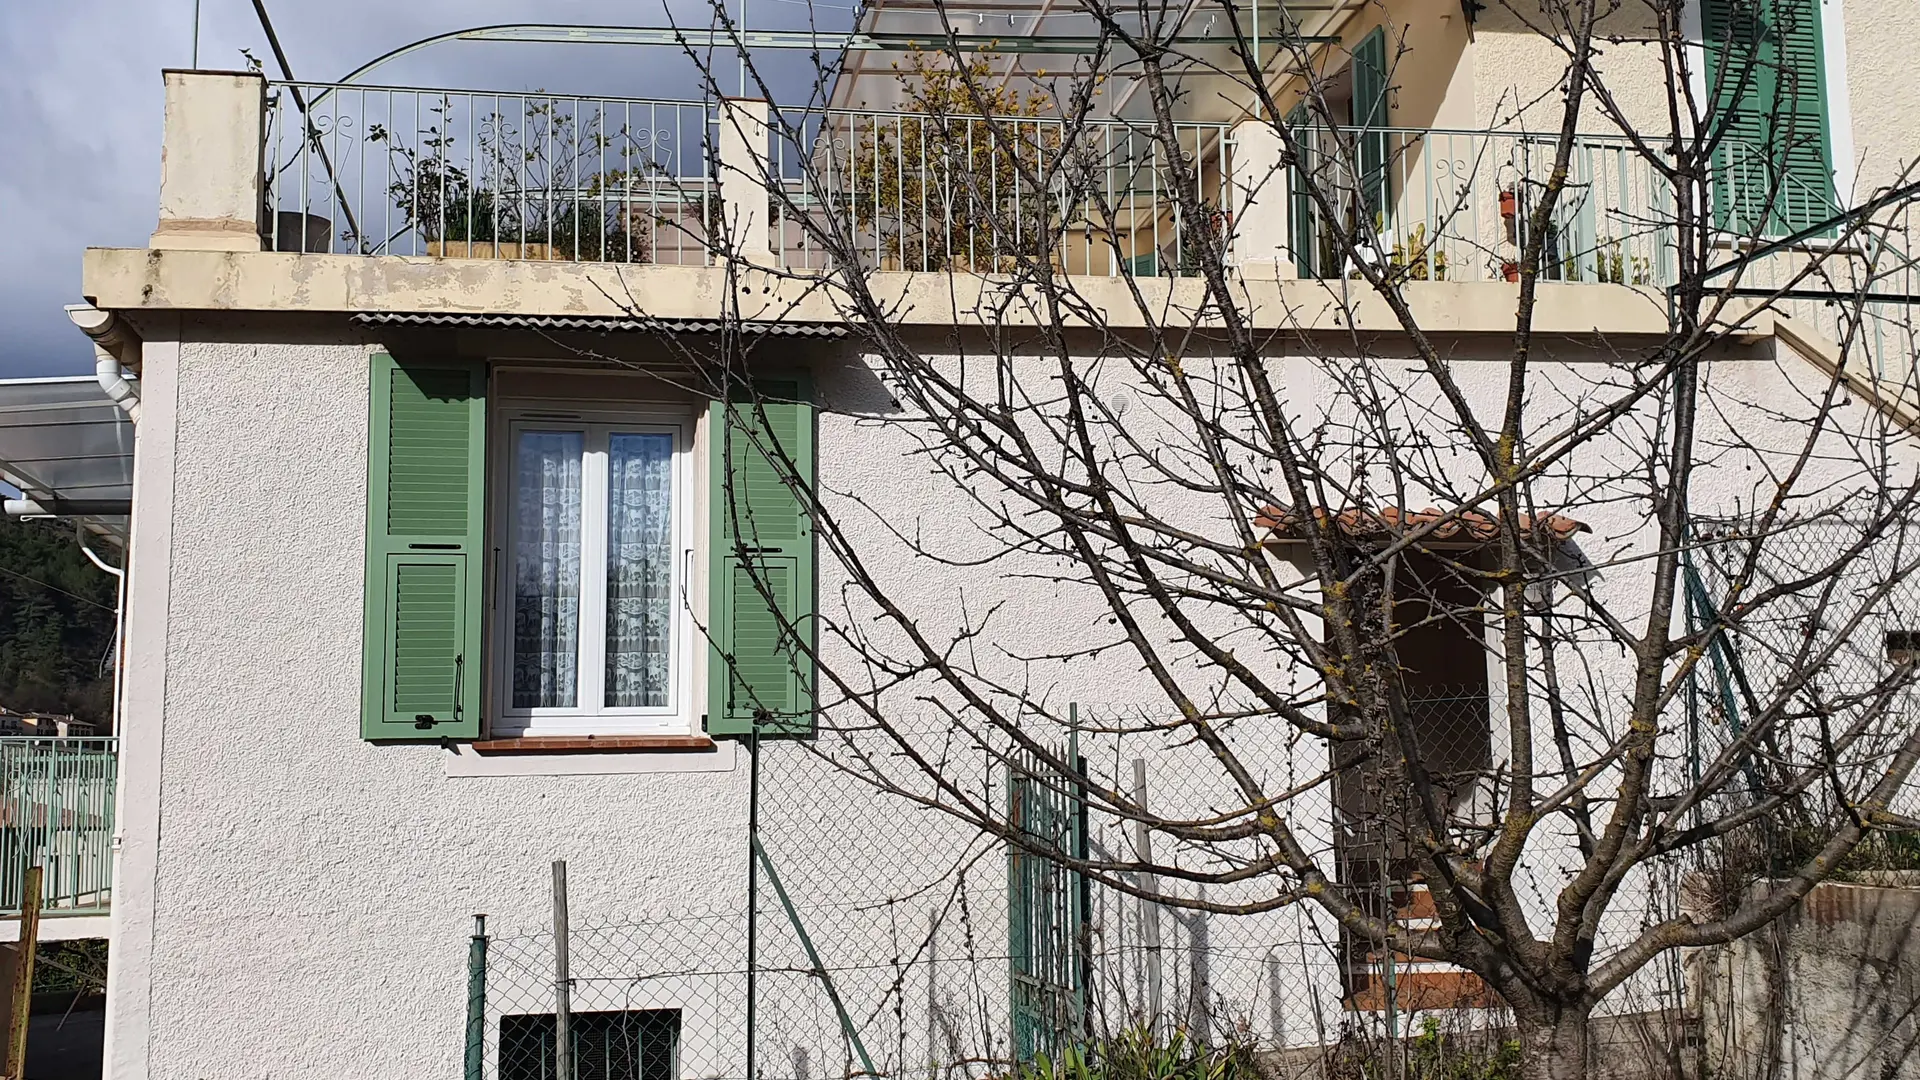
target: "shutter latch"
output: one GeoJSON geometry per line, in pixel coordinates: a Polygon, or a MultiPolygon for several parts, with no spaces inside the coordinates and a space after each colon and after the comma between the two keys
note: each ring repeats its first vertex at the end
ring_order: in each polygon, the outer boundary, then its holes
{"type": "MultiPolygon", "coordinates": [[[[454,718],[458,719],[461,712],[461,701],[464,690],[464,654],[458,654],[454,659],[456,673],[453,708],[454,718]]],[[[430,729],[439,722],[433,714],[416,714],[414,721],[415,728],[423,730],[430,729]]]]}

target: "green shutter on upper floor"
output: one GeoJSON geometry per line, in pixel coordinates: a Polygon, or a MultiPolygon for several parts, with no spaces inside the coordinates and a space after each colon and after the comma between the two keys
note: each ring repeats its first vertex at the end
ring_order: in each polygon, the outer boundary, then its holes
{"type": "Polygon", "coordinates": [[[711,638],[707,731],[713,735],[750,735],[757,720],[762,737],[807,737],[815,731],[813,648],[816,580],[814,536],[808,512],[789,480],[810,491],[816,474],[814,415],[808,384],[799,380],[766,380],[755,383],[758,401],[713,402],[710,415],[712,536],[708,598],[711,638]]]}
{"type": "Polygon", "coordinates": [[[1780,212],[1788,232],[1817,224],[1835,213],[1832,151],[1819,0],[1773,0],[1781,12],[1778,23],[1783,85],[1781,91],[1784,120],[1776,126],[1773,141],[1782,160],[1784,173],[1793,180],[1781,191],[1780,212]]]}
{"type": "Polygon", "coordinates": [[[1388,146],[1387,128],[1389,120],[1387,41],[1384,27],[1375,27],[1354,49],[1352,59],[1352,122],[1355,128],[1360,171],[1361,205],[1369,224],[1383,232],[1386,228],[1390,204],[1388,146]]]}
{"type": "Polygon", "coordinates": [[[362,736],[370,740],[479,737],[482,696],[484,592],[484,467],[486,379],[483,365],[456,361],[399,361],[384,353],[372,356],[364,604],[362,736]]]}
{"type": "MultiPolygon", "coordinates": [[[[1391,209],[1389,138],[1386,128],[1390,119],[1387,39],[1384,27],[1376,27],[1354,46],[1350,66],[1352,97],[1348,122],[1358,158],[1358,205],[1345,208],[1346,213],[1358,213],[1363,223],[1384,229],[1391,209]]],[[[1314,176],[1330,194],[1342,186],[1332,165],[1339,152],[1331,133],[1319,131],[1304,100],[1290,111],[1285,121],[1298,135],[1298,151],[1290,172],[1289,247],[1299,278],[1338,277],[1341,264],[1322,228],[1318,208],[1307,190],[1306,177],[1314,176]]]]}
{"type": "Polygon", "coordinates": [[[1708,85],[1721,135],[1714,162],[1714,220],[1719,228],[1745,235],[1778,235],[1802,230],[1832,216],[1836,206],[1819,0],[1700,0],[1708,85]]]}
{"type": "Polygon", "coordinates": [[[1291,202],[1289,221],[1289,247],[1298,277],[1305,279],[1318,277],[1319,230],[1316,226],[1316,206],[1308,190],[1306,179],[1318,166],[1316,151],[1317,141],[1311,128],[1306,102],[1301,102],[1289,112],[1285,122],[1295,134],[1298,151],[1290,168],[1289,187],[1291,202]]]}

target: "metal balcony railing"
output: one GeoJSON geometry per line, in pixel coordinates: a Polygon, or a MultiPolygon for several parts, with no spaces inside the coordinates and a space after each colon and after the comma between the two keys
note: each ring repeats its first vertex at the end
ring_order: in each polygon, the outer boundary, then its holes
{"type": "Polygon", "coordinates": [[[49,913],[104,913],[110,906],[118,739],[110,738],[0,737],[0,898],[0,913],[17,913],[21,909],[26,871],[33,866],[42,867],[42,908],[49,913]]]}
{"type": "Polygon", "coordinates": [[[1071,122],[1048,116],[931,115],[865,110],[772,110],[762,159],[721,162],[727,103],[276,82],[268,85],[263,155],[266,245],[280,251],[554,261],[707,265],[727,246],[717,235],[728,187],[740,208],[767,198],[767,250],[788,270],[830,270],[837,259],[878,271],[1002,273],[1038,260],[1064,274],[1169,278],[1198,274],[1203,249],[1284,251],[1298,277],[1352,277],[1358,268],[1334,235],[1353,230],[1373,235],[1372,255],[1417,281],[1513,280],[1528,240],[1539,239],[1546,280],[1661,287],[1676,280],[1672,195],[1661,174],[1622,137],[1582,136],[1573,145],[1566,188],[1538,238],[1529,234],[1555,158],[1555,136],[1514,132],[1406,128],[1298,129],[1292,161],[1282,164],[1278,138],[1246,139],[1229,123],[1175,123],[1173,155],[1150,124],[1110,120],[1071,122]],[[1185,204],[1172,193],[1181,174],[1194,186],[1185,204]],[[1248,238],[1258,228],[1287,235],[1248,238]]]}
{"type": "Polygon", "coordinates": [[[1224,241],[1231,208],[1232,126],[1218,123],[1177,123],[1172,128],[1187,181],[1195,185],[1198,212],[1183,211],[1173,195],[1180,171],[1150,125],[1108,120],[1076,122],[1033,116],[932,115],[864,110],[831,110],[823,113],[787,114],[788,130],[775,132],[769,170],[784,187],[784,198],[775,198],[774,248],[792,269],[823,269],[831,263],[814,239],[817,232],[839,232],[840,247],[868,270],[1005,273],[1026,261],[1043,260],[1059,273],[1160,277],[1199,272],[1197,244],[1224,241]]]}
{"type": "MultiPolygon", "coordinates": [[[[1230,124],[1174,124],[1181,171],[1150,125],[1108,121],[1071,124],[1046,118],[946,116],[840,111],[807,120],[802,139],[775,141],[773,171],[786,186],[775,245],[791,267],[824,268],[828,260],[810,250],[803,215],[816,206],[814,226],[841,226],[865,269],[1004,272],[1023,259],[1043,258],[1062,273],[1154,277],[1198,275],[1200,246],[1212,242],[1229,255],[1245,230],[1239,214],[1252,199],[1287,202],[1290,234],[1283,240],[1301,277],[1341,277],[1355,274],[1353,260],[1337,258],[1333,224],[1373,232],[1379,256],[1418,280],[1486,281],[1516,278],[1529,223],[1554,162],[1554,138],[1505,132],[1377,128],[1339,133],[1311,128],[1298,131],[1299,162],[1287,170],[1245,154],[1230,124]],[[1180,171],[1194,186],[1194,205],[1184,209],[1174,195],[1180,171]]],[[[1671,199],[1663,180],[1622,138],[1580,137],[1575,144],[1568,183],[1543,239],[1543,276],[1555,281],[1658,285],[1672,281],[1671,199]]]]}
{"type": "MultiPolygon", "coordinates": [[[[1291,248],[1301,277],[1343,277],[1355,269],[1332,238],[1341,229],[1373,230],[1381,258],[1416,280],[1473,281],[1515,280],[1554,166],[1557,137],[1502,131],[1380,128],[1333,131],[1309,127],[1298,132],[1298,162],[1289,170],[1291,248]]],[[[1540,237],[1541,275],[1546,280],[1651,286],[1674,281],[1671,192],[1664,179],[1625,139],[1582,135],[1573,143],[1566,183],[1540,237]]]]}
{"type": "MultiPolygon", "coordinates": [[[[1912,204],[1900,204],[1843,234],[1827,228],[1808,240],[1748,261],[1737,273],[1715,276],[1713,288],[1738,288],[1751,301],[1799,321],[1845,356],[1851,372],[1880,381],[1885,391],[1907,402],[1920,395],[1920,325],[1912,298],[1920,295],[1920,261],[1907,252],[1917,224],[1912,204]]],[[[1720,150],[1715,179],[1716,225],[1730,237],[1722,258],[1729,261],[1765,240],[1797,233],[1833,218],[1842,207],[1832,192],[1812,188],[1752,144],[1728,142],[1720,150]]]]}
{"type": "Polygon", "coordinates": [[[269,85],[263,160],[270,249],[295,252],[628,263],[705,264],[708,260],[707,227],[714,210],[710,167],[714,107],[697,102],[277,82],[269,85]]]}

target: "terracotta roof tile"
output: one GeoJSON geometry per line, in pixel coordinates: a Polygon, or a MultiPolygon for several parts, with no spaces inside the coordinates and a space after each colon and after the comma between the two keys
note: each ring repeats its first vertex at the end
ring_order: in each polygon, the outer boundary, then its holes
{"type": "MultiPolygon", "coordinates": [[[[1436,507],[1412,512],[1392,505],[1375,508],[1354,507],[1335,512],[1320,506],[1310,511],[1323,528],[1334,528],[1351,540],[1387,540],[1413,529],[1432,524],[1447,515],[1436,507]]],[[[1498,539],[1500,529],[1495,515],[1472,509],[1459,511],[1428,533],[1428,539],[1440,543],[1484,544],[1498,539]]],[[[1520,515],[1522,535],[1530,538],[1539,527],[1548,530],[1554,543],[1565,543],[1578,533],[1592,531],[1589,525],[1561,514],[1520,515]]],[[[1283,507],[1267,507],[1255,520],[1256,527],[1271,530],[1273,540],[1303,539],[1305,515],[1283,507]]]]}

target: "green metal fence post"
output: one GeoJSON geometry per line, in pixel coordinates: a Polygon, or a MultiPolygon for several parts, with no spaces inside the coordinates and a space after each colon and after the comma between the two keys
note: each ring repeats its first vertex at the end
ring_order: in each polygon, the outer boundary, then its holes
{"type": "Polygon", "coordinates": [[[880,1076],[841,997],[830,973],[824,964],[792,901],[758,837],[752,839],[753,850],[804,950],[813,972],[820,980],[841,1024],[843,1033],[854,1049],[868,1077],[880,1076]]]}
{"type": "Polygon", "coordinates": [[[1071,706],[1072,729],[1069,738],[1068,763],[1073,772],[1072,855],[1077,862],[1072,873],[1073,888],[1072,935],[1074,946],[1074,1033],[1081,1041],[1091,1037],[1089,996],[1092,970],[1091,880],[1084,870],[1090,854],[1087,785],[1087,765],[1079,750],[1077,703],[1071,706]]]}
{"type": "Polygon", "coordinates": [[[488,941],[484,914],[475,914],[474,928],[470,943],[468,962],[468,988],[464,1080],[483,1080],[486,1006],[486,984],[488,941]]]}

